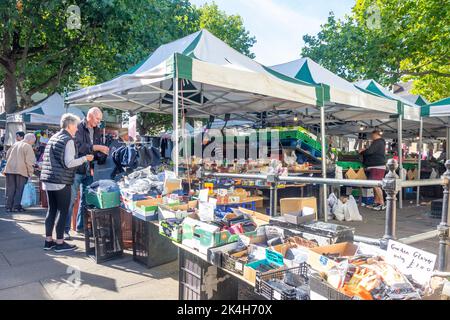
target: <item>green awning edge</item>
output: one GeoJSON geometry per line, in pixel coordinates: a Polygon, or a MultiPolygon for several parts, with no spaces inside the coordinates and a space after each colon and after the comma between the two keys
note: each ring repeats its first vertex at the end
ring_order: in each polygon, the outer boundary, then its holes
{"type": "Polygon", "coordinates": [[[430,115],[430,107],[429,105],[425,105],[421,107],[421,116],[424,117],[429,117],[430,115]]]}
{"type": "Polygon", "coordinates": [[[325,84],[320,84],[318,87],[317,85],[315,90],[316,94],[316,106],[321,107],[325,107],[326,102],[330,102],[330,86],[325,84]]]}
{"type": "Polygon", "coordinates": [[[423,106],[427,105],[427,102],[422,98],[423,97],[419,95],[415,102],[415,104],[422,107],[423,106]]]}
{"type": "Polygon", "coordinates": [[[193,59],[183,54],[177,53],[176,52],[174,56],[176,68],[174,68],[174,77],[178,76],[178,78],[190,80],[192,80],[193,59]]]}

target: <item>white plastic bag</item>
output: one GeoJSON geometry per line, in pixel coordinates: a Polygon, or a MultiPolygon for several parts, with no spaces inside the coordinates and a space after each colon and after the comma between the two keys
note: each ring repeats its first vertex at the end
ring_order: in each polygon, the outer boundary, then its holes
{"type": "Polygon", "coordinates": [[[338,200],[335,194],[333,193],[331,193],[328,198],[327,201],[328,205],[327,208],[327,212],[329,216],[334,214],[335,206],[337,205],[338,201],[338,200]]]}
{"type": "Polygon", "coordinates": [[[432,171],[431,171],[429,179],[436,179],[438,178],[438,174],[436,170],[433,168],[432,167],[432,171]]]}
{"type": "Polygon", "coordinates": [[[335,171],[335,178],[338,179],[343,179],[343,174],[342,167],[338,166],[336,166],[335,171]]]}
{"type": "Polygon", "coordinates": [[[345,214],[344,212],[345,206],[342,202],[341,200],[338,200],[336,207],[334,211],[334,215],[337,220],[340,221],[344,221],[345,219],[345,214]]]}
{"type": "Polygon", "coordinates": [[[362,221],[362,216],[360,215],[356,200],[355,200],[353,196],[351,195],[346,203],[345,202],[344,209],[344,216],[346,221],[362,221]]]}

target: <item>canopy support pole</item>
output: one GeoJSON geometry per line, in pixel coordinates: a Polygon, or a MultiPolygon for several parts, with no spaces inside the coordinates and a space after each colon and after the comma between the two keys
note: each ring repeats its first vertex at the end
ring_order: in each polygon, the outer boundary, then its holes
{"type": "MultiPolygon", "coordinates": [[[[398,153],[399,173],[400,178],[403,182],[403,151],[402,146],[403,142],[402,131],[403,130],[402,125],[402,120],[403,116],[399,114],[398,119],[398,153]]],[[[400,186],[399,195],[399,208],[402,209],[403,207],[403,198],[402,200],[403,191],[401,187],[400,186]]]]}
{"type": "MultiPolygon", "coordinates": [[[[322,156],[322,176],[323,178],[327,178],[326,169],[326,151],[325,130],[325,108],[324,104],[320,107],[321,123],[321,134],[322,156]]],[[[327,186],[325,183],[322,187],[322,204],[324,215],[324,221],[326,222],[328,221],[327,206],[328,206],[327,199],[327,186]]]]}
{"type": "MultiPolygon", "coordinates": [[[[421,176],[421,161],[423,150],[423,119],[421,116],[419,126],[419,140],[417,148],[418,154],[418,165],[417,180],[419,180],[420,182],[421,176]]],[[[416,205],[420,207],[420,186],[417,186],[416,191],[416,205]]]]}
{"type": "Polygon", "coordinates": [[[450,139],[450,126],[449,128],[450,121],[450,117],[448,117],[446,131],[446,149],[444,150],[442,150],[446,152],[446,159],[449,159],[450,149],[450,143],[449,145],[450,139]]]}
{"type": "Polygon", "coordinates": [[[173,141],[174,145],[173,152],[173,157],[174,171],[177,177],[178,177],[179,171],[179,139],[178,116],[178,90],[179,92],[178,87],[179,80],[177,76],[176,75],[173,79],[173,141]]]}

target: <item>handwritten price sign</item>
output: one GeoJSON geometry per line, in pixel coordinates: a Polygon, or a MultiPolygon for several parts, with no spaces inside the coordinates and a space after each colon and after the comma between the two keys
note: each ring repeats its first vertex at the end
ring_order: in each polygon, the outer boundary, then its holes
{"type": "Polygon", "coordinates": [[[398,269],[406,275],[411,275],[414,280],[423,285],[425,285],[430,279],[435,265],[436,255],[424,251],[392,240],[389,240],[386,256],[386,261],[391,264],[395,265],[398,269]]]}

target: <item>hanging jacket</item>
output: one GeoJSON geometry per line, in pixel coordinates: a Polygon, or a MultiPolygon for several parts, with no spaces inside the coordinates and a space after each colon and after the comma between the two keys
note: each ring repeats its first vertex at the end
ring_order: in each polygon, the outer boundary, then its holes
{"type": "Polygon", "coordinates": [[[123,172],[125,167],[126,168],[131,169],[135,169],[138,167],[139,155],[136,150],[135,146],[122,146],[117,149],[112,153],[112,157],[115,164],[119,172],[123,172]]]}
{"type": "Polygon", "coordinates": [[[156,167],[160,165],[161,163],[161,154],[157,148],[150,146],[143,146],[138,150],[139,158],[139,167],[156,167]]]}

